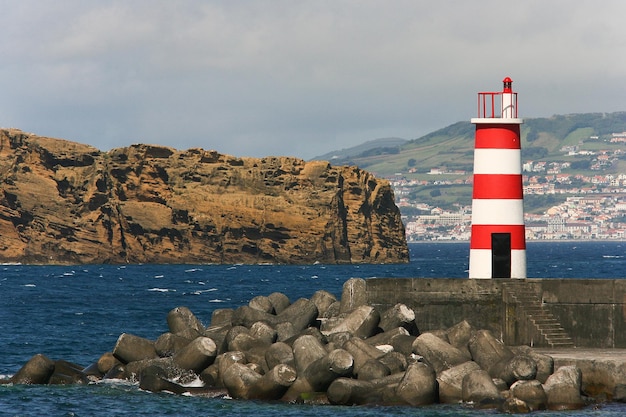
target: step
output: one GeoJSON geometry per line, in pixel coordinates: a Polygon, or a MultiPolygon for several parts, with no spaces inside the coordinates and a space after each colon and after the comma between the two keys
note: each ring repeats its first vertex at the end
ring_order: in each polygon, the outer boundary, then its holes
{"type": "Polygon", "coordinates": [[[565,330],[561,327],[559,323],[547,323],[549,324],[544,324],[539,326],[542,331],[556,331],[565,332],[565,330]]]}
{"type": "Polygon", "coordinates": [[[559,324],[558,320],[553,317],[547,316],[530,316],[530,319],[536,324],[559,324]]]}
{"type": "Polygon", "coordinates": [[[569,338],[568,334],[562,330],[556,329],[558,330],[549,330],[539,329],[540,333],[546,337],[553,338],[569,338]]]}

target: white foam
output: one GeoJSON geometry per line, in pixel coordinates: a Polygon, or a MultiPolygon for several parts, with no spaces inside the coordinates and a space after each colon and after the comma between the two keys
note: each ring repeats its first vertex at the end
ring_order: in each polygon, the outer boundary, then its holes
{"type": "Polygon", "coordinates": [[[150,288],[152,289],[148,289],[148,291],[155,292],[176,292],[176,290],[169,289],[165,288],[150,288]]]}

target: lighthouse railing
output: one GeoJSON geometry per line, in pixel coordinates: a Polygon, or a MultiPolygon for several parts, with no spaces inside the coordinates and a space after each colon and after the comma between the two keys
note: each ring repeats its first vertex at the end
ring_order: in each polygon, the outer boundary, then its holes
{"type": "Polygon", "coordinates": [[[518,114],[517,93],[513,92],[509,93],[497,92],[478,92],[478,118],[502,118],[505,113],[508,115],[504,117],[510,117],[517,118],[518,114]],[[504,103],[504,95],[508,96],[506,105],[504,103]]]}

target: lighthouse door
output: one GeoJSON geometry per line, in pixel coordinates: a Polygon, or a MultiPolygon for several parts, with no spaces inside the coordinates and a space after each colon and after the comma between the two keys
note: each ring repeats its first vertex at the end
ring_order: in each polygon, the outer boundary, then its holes
{"type": "Polygon", "coordinates": [[[491,237],[492,251],[492,278],[511,278],[511,233],[492,233],[491,237]]]}

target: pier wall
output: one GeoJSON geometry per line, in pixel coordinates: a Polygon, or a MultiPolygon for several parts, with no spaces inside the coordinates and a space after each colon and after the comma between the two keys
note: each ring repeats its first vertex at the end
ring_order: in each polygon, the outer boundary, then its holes
{"type": "Polygon", "coordinates": [[[586,279],[495,279],[481,280],[477,279],[417,278],[367,278],[368,303],[383,309],[402,302],[416,311],[416,322],[421,331],[445,329],[465,319],[475,328],[488,329],[509,345],[527,345],[539,347],[550,347],[530,317],[528,306],[515,297],[509,285],[514,281],[535,294],[542,309],[549,311],[572,339],[576,347],[601,348],[626,348],[626,280],[586,279]]]}

